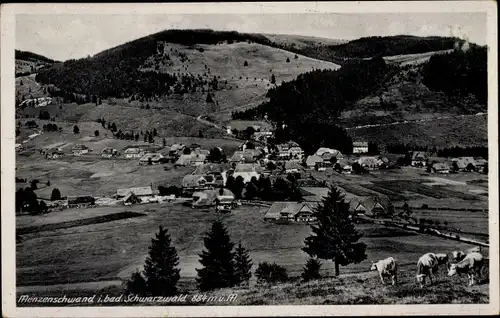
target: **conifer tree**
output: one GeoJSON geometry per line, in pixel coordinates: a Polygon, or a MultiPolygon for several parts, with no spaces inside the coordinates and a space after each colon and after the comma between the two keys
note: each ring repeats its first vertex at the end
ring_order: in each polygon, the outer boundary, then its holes
{"type": "Polygon", "coordinates": [[[239,243],[236,249],[235,254],[235,270],[236,284],[240,285],[240,284],[244,283],[248,284],[248,282],[252,274],[251,269],[253,264],[251,260],[247,250],[239,243]]]}
{"type": "Polygon", "coordinates": [[[208,231],[204,239],[205,249],[200,255],[200,262],[204,267],[200,269],[196,269],[198,274],[196,280],[201,291],[213,290],[218,288],[233,287],[236,281],[235,276],[235,269],[233,249],[234,245],[231,241],[226,228],[220,220],[216,220],[212,224],[210,231],[208,231]]]}
{"type": "Polygon", "coordinates": [[[312,258],[310,258],[305,265],[303,273],[301,274],[301,278],[305,281],[307,281],[315,279],[319,279],[321,276],[319,272],[321,265],[320,261],[316,259],[312,258]]]}
{"type": "Polygon", "coordinates": [[[357,241],[361,238],[362,234],[356,231],[349,212],[349,204],[345,202],[344,197],[336,187],[332,185],[328,194],[315,209],[314,214],[318,221],[318,225],[311,225],[313,234],[305,239],[305,246],[301,249],[312,257],[317,257],[322,259],[335,261],[335,275],[339,276],[339,267],[348,265],[352,263],[358,263],[366,259],[366,244],[357,241]]]}
{"type": "Polygon", "coordinates": [[[146,260],[144,268],[144,274],[146,282],[146,289],[149,294],[156,296],[170,296],[176,294],[177,290],[176,285],[180,277],[180,271],[177,267],[179,264],[179,259],[175,247],[171,246],[171,239],[167,230],[160,225],[159,227],[159,231],[152,240],[152,242],[149,248],[149,254],[146,260]]]}

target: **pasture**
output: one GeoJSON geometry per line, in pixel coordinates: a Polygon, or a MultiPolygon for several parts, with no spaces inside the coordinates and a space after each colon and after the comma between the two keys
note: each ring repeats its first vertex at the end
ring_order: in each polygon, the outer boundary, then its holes
{"type": "MultiPolygon", "coordinates": [[[[41,216],[17,216],[17,230],[28,227],[32,228],[31,233],[24,234],[17,246],[17,282],[18,286],[65,284],[119,280],[126,278],[134,271],[142,268],[151,238],[161,224],[168,229],[180,258],[181,277],[191,285],[199,267],[199,254],[203,248],[203,237],[213,219],[220,218],[226,223],[232,240],[236,243],[241,242],[249,251],[254,264],[265,261],[274,262],[285,267],[291,277],[299,276],[309,256],[300,250],[304,240],[310,233],[309,225],[277,225],[262,221],[267,208],[244,206],[236,209],[229,215],[216,215],[212,209],[191,209],[180,204],[166,203],[129,206],[122,206],[64,210],[41,216]],[[76,220],[82,220],[82,226],[75,226],[76,220]],[[128,211],[119,218],[112,215],[128,211]]],[[[395,257],[402,266],[412,266],[420,255],[430,251],[439,252],[450,252],[456,249],[469,249],[471,245],[435,237],[372,225],[361,225],[357,228],[365,234],[361,240],[367,244],[367,260],[341,268],[341,273],[361,273],[369,270],[370,262],[390,256],[395,257]]],[[[333,275],[333,262],[324,261],[322,275],[329,276],[333,275]]]]}

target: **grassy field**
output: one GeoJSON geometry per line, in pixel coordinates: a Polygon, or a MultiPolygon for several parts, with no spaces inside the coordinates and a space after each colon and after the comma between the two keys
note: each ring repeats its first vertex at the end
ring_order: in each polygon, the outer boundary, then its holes
{"type": "MultiPolygon", "coordinates": [[[[168,228],[180,257],[181,277],[189,280],[196,276],[195,269],[199,267],[199,254],[203,248],[203,235],[210,226],[210,222],[218,217],[212,210],[193,209],[177,204],[156,204],[85,209],[71,209],[52,213],[42,216],[17,216],[17,228],[49,225],[56,230],[25,234],[17,245],[17,275],[18,285],[33,285],[114,280],[128,277],[134,270],[142,267],[150,240],[160,224],[168,228]],[[65,228],[59,223],[76,221],[80,218],[97,220],[97,215],[102,217],[125,211],[146,214],[142,216],[100,223],[85,221],[87,225],[65,228]]],[[[267,208],[243,206],[237,209],[229,215],[221,216],[228,227],[232,240],[236,243],[240,242],[248,249],[255,264],[264,261],[272,261],[286,267],[290,276],[299,276],[308,257],[301,249],[304,238],[310,234],[310,227],[306,225],[276,225],[262,221],[267,208]]],[[[383,228],[377,225],[359,225],[359,230],[366,234],[361,240],[366,243],[368,259],[358,264],[351,265],[342,269],[343,273],[367,272],[372,261],[393,255],[402,266],[415,263],[419,256],[431,250],[437,252],[450,252],[456,249],[468,249],[471,245],[424,235],[419,235],[402,231],[383,228]]],[[[333,268],[331,261],[323,265],[322,275],[331,276],[333,268]]]]}

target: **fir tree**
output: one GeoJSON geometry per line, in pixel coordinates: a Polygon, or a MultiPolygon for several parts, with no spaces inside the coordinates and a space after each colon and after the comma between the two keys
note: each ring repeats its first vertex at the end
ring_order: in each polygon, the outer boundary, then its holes
{"type": "Polygon", "coordinates": [[[201,291],[205,291],[219,288],[232,287],[236,283],[235,274],[234,253],[232,252],[234,245],[231,241],[226,229],[222,222],[217,220],[212,223],[210,231],[206,235],[204,239],[205,249],[200,255],[200,262],[204,267],[200,269],[196,269],[198,274],[196,280],[201,291]]]}
{"type": "Polygon", "coordinates": [[[126,281],[125,285],[125,289],[127,293],[137,295],[145,295],[146,293],[146,282],[144,278],[139,271],[135,271],[137,272],[132,273],[130,279],[126,281]]]}
{"type": "Polygon", "coordinates": [[[327,197],[323,198],[322,202],[315,208],[314,215],[318,221],[318,225],[311,225],[313,234],[305,239],[305,246],[301,249],[312,257],[317,257],[322,259],[335,261],[335,275],[339,276],[339,267],[348,265],[352,263],[358,263],[366,259],[366,244],[357,241],[363,236],[356,231],[349,212],[349,204],[345,202],[344,197],[336,187],[332,185],[327,197]]]}
{"type": "Polygon", "coordinates": [[[301,274],[301,278],[305,281],[307,281],[315,279],[319,279],[321,276],[319,272],[321,265],[320,261],[316,259],[312,258],[310,258],[305,265],[303,273],[301,274]]]}
{"type": "Polygon", "coordinates": [[[74,134],[79,134],[80,131],[78,126],[76,124],[73,129],[74,134]]]}
{"type": "Polygon", "coordinates": [[[156,233],[156,238],[152,238],[152,242],[149,248],[149,254],[144,267],[144,273],[146,280],[146,289],[149,294],[156,296],[168,296],[176,294],[177,290],[176,285],[180,277],[180,271],[177,267],[179,264],[179,259],[175,247],[171,246],[171,239],[166,229],[164,229],[160,224],[158,233],[156,233]]]}
{"type": "Polygon", "coordinates": [[[235,255],[235,272],[236,284],[240,285],[240,284],[244,283],[248,284],[248,282],[251,276],[251,269],[253,264],[251,260],[247,250],[239,243],[238,247],[236,248],[235,255]]]}

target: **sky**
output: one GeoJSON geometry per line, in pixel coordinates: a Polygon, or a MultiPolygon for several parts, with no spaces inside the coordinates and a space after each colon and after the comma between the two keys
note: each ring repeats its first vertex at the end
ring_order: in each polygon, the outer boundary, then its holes
{"type": "Polygon", "coordinates": [[[23,14],[16,14],[16,49],[34,52],[59,61],[81,58],[144,36],[167,29],[196,29],[233,30],[241,32],[276,34],[290,34],[350,40],[368,36],[383,36],[404,34],[422,36],[456,36],[481,45],[486,44],[486,13],[358,13],[354,14],[344,13],[256,14],[141,14],[116,15],[23,14]]]}

